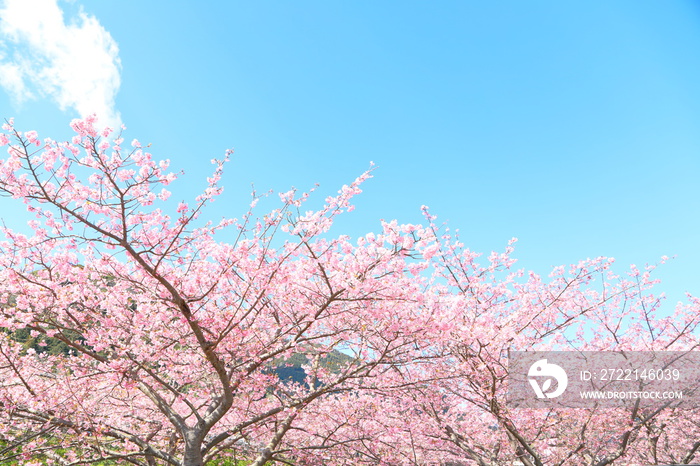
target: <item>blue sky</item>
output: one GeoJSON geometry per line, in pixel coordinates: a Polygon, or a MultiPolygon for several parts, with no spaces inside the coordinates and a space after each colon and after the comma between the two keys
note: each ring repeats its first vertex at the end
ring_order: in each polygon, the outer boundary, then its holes
{"type": "MultiPolygon", "coordinates": [[[[127,125],[126,137],[153,143],[153,153],[188,173],[173,189],[176,200],[194,197],[211,168],[207,161],[233,147],[236,152],[224,178],[227,193],[209,210],[212,217],[241,215],[253,182],[258,191],[302,189],[321,183],[319,200],[355,178],[374,161],[378,166],[357,202],[357,210],[339,221],[333,232],[356,236],[377,229],[379,218],[417,224],[423,203],[460,234],[467,246],[478,251],[502,250],[511,237],[519,238],[515,254],[520,266],[546,275],[552,266],[603,255],[617,258],[620,272],[629,264],[656,263],[662,255],[677,256],[657,271],[664,290],[675,303],[687,291],[700,296],[698,232],[700,225],[700,5],[693,1],[544,2],[386,1],[145,2],[132,0],[4,0],[0,17],[0,117],[15,117],[18,128],[38,130],[44,137],[67,138],[70,119],[95,111],[127,125]]],[[[3,199],[0,203],[4,218],[15,208],[3,199]]]]}

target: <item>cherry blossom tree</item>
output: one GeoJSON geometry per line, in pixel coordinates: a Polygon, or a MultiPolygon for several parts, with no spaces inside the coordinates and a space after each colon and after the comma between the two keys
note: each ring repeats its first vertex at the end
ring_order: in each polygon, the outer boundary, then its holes
{"type": "MultiPolygon", "coordinates": [[[[622,409],[601,404],[578,408],[523,409],[513,407],[508,398],[509,361],[512,350],[608,351],[697,351],[700,301],[689,295],[687,304],[679,303],[671,315],[661,310],[663,298],[650,292],[657,283],[652,277],[653,265],[643,270],[633,267],[621,277],[613,272],[613,260],[601,258],[583,261],[570,267],[556,267],[548,278],[514,269],[510,245],[504,253],[494,253],[485,261],[448,234],[441,234],[442,242],[427,253],[435,260],[431,282],[433,324],[422,333],[423,359],[385,374],[379,391],[345,399],[346,407],[327,410],[327,424],[316,435],[332,437],[347,458],[362,457],[380,464],[379,458],[391,458],[390,463],[415,465],[452,463],[485,466],[514,465],[660,465],[697,463],[700,440],[699,409],[662,403],[650,407],[633,403],[622,409]],[[380,410],[383,416],[367,415],[380,410]]],[[[428,215],[429,229],[438,237],[438,228],[428,215]]]]}
{"type": "Polygon", "coordinates": [[[97,128],[94,117],[71,123],[76,135],[67,143],[16,130],[11,120],[4,125],[0,141],[9,154],[0,164],[0,192],[24,203],[34,217],[26,233],[3,225],[4,241],[0,242],[0,459],[32,464],[87,464],[110,460],[120,464],[197,466],[228,457],[261,466],[269,462],[300,465],[468,464],[473,465],[580,465],[689,463],[700,447],[700,430],[695,412],[667,407],[658,410],[626,409],[527,410],[511,408],[506,397],[510,350],[696,350],[700,301],[692,297],[667,318],[658,312],[661,300],[651,293],[651,269],[615,276],[610,259],[597,259],[555,269],[548,278],[513,268],[512,247],[483,259],[436,224],[426,208],[426,226],[381,222],[381,231],[356,239],[330,234],[335,216],[353,209],[351,202],[370,173],[363,174],[317,210],[303,211],[308,193],[281,193],[279,207],[258,218],[254,213],[257,196],[243,217],[207,223],[201,214],[223,192],[219,184],[229,154],[216,161],[205,191],[192,202],[171,202],[168,186],[179,178],[164,161],[157,162],[136,139],[127,148],[121,135],[97,128]],[[303,359],[303,381],[283,377],[286,363],[303,359]],[[57,348],[60,342],[64,351],[42,351],[42,344],[57,348]],[[37,344],[29,348],[21,334],[37,344]]]}
{"type": "Polygon", "coordinates": [[[435,242],[430,231],[386,222],[380,235],[369,235],[353,245],[347,237],[325,238],[335,216],[352,208],[350,201],[369,172],[327,200],[320,210],[302,213],[300,209],[307,196],[291,191],[281,195],[281,207],[256,220],[251,210],[239,220],[227,219],[214,223],[199,220],[204,208],[222,192],[219,182],[226,159],[213,161],[215,168],[204,192],[191,205],[180,201],[172,215],[166,214],[170,194],[165,187],[178,177],[167,171],[168,161],[155,162],[136,139],[125,149],[122,137],[96,129],[94,118],[71,123],[77,135],[69,142],[41,141],[35,132],[20,132],[8,121],[0,138],[10,157],[0,163],[0,191],[24,203],[37,219],[30,221],[30,236],[4,227],[5,242],[0,243],[0,326],[4,331],[0,347],[1,454],[36,463],[44,457],[58,464],[80,464],[109,459],[140,464],[201,465],[212,459],[234,454],[259,466],[272,459],[287,460],[295,453],[281,447],[289,430],[298,430],[305,411],[324,398],[371,389],[379,374],[415,358],[417,336],[430,318],[423,305],[425,263],[412,261],[411,255],[435,242]],[[25,349],[13,336],[22,329],[41,342],[59,340],[71,350],[69,356],[25,349]],[[303,384],[282,380],[274,370],[291,357],[301,355],[307,362],[303,384]]]}
{"type": "Polygon", "coordinates": [[[447,250],[442,258],[446,281],[458,289],[448,306],[457,306],[448,312],[451,337],[438,345],[436,352],[442,356],[419,376],[435,381],[419,390],[412,389],[408,398],[423,419],[421,433],[448,446],[454,458],[467,458],[480,465],[521,464],[528,466],[556,465],[663,464],[691,462],[696,453],[700,430],[690,419],[697,419],[697,410],[656,405],[651,408],[633,404],[625,409],[600,405],[574,409],[532,409],[514,408],[508,403],[509,355],[514,350],[622,351],[691,351],[698,348],[699,301],[678,305],[673,316],[658,317],[661,300],[648,291],[655,283],[648,270],[641,272],[635,268],[621,278],[611,271],[612,261],[601,259],[582,262],[568,269],[556,268],[547,280],[534,274],[519,282],[520,271],[513,271],[500,280],[489,282],[498,268],[509,268],[508,257],[492,257],[487,267],[478,266],[471,252],[447,250]]]}

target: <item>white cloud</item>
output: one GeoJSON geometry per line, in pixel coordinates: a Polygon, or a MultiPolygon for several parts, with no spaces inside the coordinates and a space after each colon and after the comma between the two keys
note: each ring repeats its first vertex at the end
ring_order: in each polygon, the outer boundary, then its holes
{"type": "Polygon", "coordinates": [[[16,101],[21,102],[34,98],[38,95],[51,97],[64,110],[72,108],[82,117],[96,112],[101,123],[116,127],[121,126],[121,118],[115,107],[115,98],[120,86],[120,62],[117,43],[95,18],[81,11],[69,24],[65,22],[63,13],[56,0],[5,0],[0,13],[0,84],[16,101]]]}

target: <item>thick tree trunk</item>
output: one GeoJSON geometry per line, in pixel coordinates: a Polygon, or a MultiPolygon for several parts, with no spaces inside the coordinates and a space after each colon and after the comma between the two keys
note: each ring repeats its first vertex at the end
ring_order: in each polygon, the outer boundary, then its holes
{"type": "Polygon", "coordinates": [[[184,434],[185,450],[182,465],[185,466],[204,466],[202,451],[202,435],[195,432],[189,431],[184,434]]]}

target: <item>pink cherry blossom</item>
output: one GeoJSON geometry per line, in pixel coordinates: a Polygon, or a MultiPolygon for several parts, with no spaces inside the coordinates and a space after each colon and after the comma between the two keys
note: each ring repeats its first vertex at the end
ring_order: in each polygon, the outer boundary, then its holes
{"type": "Polygon", "coordinates": [[[662,312],[662,297],[653,293],[655,266],[633,267],[626,273],[614,274],[612,259],[598,258],[554,268],[548,276],[515,268],[513,238],[503,250],[484,255],[469,249],[424,206],[425,225],[404,225],[396,220],[379,222],[377,230],[356,239],[330,234],[336,216],[353,209],[353,199],[372,175],[372,168],[328,198],[319,209],[307,209],[308,194],[291,190],[279,195],[279,205],[261,216],[256,210],[257,194],[240,218],[206,222],[206,206],[223,193],[224,168],[231,152],[216,160],[203,194],[173,206],[168,189],[177,189],[177,176],[134,141],[129,152],[91,117],[70,123],[76,134],[69,142],[44,141],[41,149],[26,149],[39,135],[15,132],[12,120],[3,126],[0,143],[11,147],[0,165],[0,192],[25,203],[33,217],[30,235],[1,226],[0,261],[0,458],[30,464],[85,464],[101,462],[197,466],[228,457],[251,464],[343,465],[514,464],[538,465],[655,464],[695,460],[700,430],[697,413],[665,408],[652,412],[592,409],[515,410],[506,401],[509,350],[697,350],[700,300],[691,296],[669,314],[662,312]],[[294,381],[282,378],[283,368],[299,370],[294,381]],[[35,347],[25,348],[21,334],[35,339],[35,347]],[[65,352],[43,351],[60,342],[65,352]]]}

